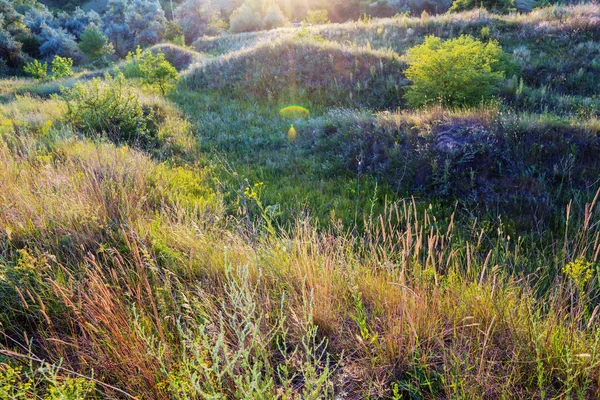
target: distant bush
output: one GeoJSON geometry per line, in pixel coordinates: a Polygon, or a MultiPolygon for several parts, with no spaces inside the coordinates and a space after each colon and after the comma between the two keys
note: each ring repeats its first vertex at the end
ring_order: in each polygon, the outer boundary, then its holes
{"type": "Polygon", "coordinates": [[[47,62],[42,63],[37,60],[33,60],[33,61],[26,64],[23,69],[28,74],[34,78],[41,81],[45,80],[47,78],[48,66],[47,62]]]}
{"type": "Polygon", "coordinates": [[[263,26],[261,13],[254,9],[245,1],[239,8],[235,10],[230,19],[230,31],[234,33],[258,31],[262,29],[263,26]]]}
{"type": "Polygon", "coordinates": [[[474,0],[454,0],[450,9],[451,12],[457,12],[469,10],[474,9],[481,7],[486,9],[492,12],[501,14],[508,13],[515,10],[515,0],[480,0],[482,1],[474,0]]]}
{"type": "Polygon", "coordinates": [[[148,138],[147,126],[149,118],[144,112],[141,101],[125,78],[123,74],[119,73],[114,77],[106,73],[104,80],[97,78],[85,83],[77,82],[72,89],[64,89],[63,94],[67,104],[67,121],[76,128],[87,134],[107,134],[110,139],[117,142],[125,142],[145,145],[148,138]]]}
{"type": "Polygon", "coordinates": [[[90,26],[82,33],[80,42],[78,45],[80,49],[91,62],[95,62],[110,54],[114,51],[112,44],[108,42],[107,37],[95,26],[90,26]]]}
{"type": "Polygon", "coordinates": [[[467,36],[462,36],[458,38],[446,41],[430,35],[422,45],[418,45],[407,52],[409,66],[405,73],[407,77],[412,83],[405,96],[410,106],[416,107],[439,102],[446,105],[475,105],[491,95],[496,85],[504,76],[502,60],[505,56],[500,46],[492,41],[485,43],[467,36]]]}
{"type": "Polygon", "coordinates": [[[175,11],[175,20],[181,27],[181,29],[187,43],[191,43],[198,38],[207,35],[214,35],[220,33],[226,29],[224,21],[220,18],[220,14],[217,8],[213,6],[210,0],[185,0],[175,11]]]}
{"type": "Polygon", "coordinates": [[[289,22],[276,2],[272,0],[245,0],[240,7],[233,12],[230,18],[230,29],[232,33],[248,32],[272,29],[285,26],[289,22]]]}
{"type": "Polygon", "coordinates": [[[323,9],[324,10],[309,10],[305,19],[304,22],[308,24],[315,25],[319,25],[332,23],[330,22],[328,11],[323,9]]]}
{"type": "Polygon", "coordinates": [[[51,71],[52,69],[52,79],[59,79],[71,76],[73,75],[72,67],[73,65],[73,60],[69,58],[64,58],[57,55],[52,62],[51,71]]]}
{"type": "Polygon", "coordinates": [[[182,46],[186,45],[185,44],[185,38],[184,34],[183,29],[178,23],[171,21],[167,21],[165,28],[165,34],[164,39],[168,42],[182,46]]]}

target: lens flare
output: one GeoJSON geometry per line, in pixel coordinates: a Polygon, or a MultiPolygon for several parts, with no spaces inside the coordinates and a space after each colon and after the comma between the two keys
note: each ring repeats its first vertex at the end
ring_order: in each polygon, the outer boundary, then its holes
{"type": "Polygon", "coordinates": [[[296,142],[297,137],[297,133],[295,128],[292,124],[288,132],[287,137],[289,142],[292,143],[296,142]]]}
{"type": "Polygon", "coordinates": [[[285,119],[294,120],[308,118],[310,114],[309,110],[303,107],[293,105],[295,106],[289,106],[280,110],[280,116],[285,119]]]}

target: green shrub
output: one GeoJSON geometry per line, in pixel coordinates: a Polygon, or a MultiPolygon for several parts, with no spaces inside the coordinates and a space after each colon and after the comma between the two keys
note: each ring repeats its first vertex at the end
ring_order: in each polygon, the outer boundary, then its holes
{"type": "Polygon", "coordinates": [[[330,24],[331,22],[329,18],[329,15],[327,10],[309,10],[305,19],[305,22],[308,24],[315,25],[330,24]]]}
{"type": "Polygon", "coordinates": [[[107,38],[96,26],[92,26],[85,29],[81,36],[80,42],[78,45],[80,49],[88,58],[93,63],[114,52],[112,44],[108,42],[107,38]]]}
{"type": "Polygon", "coordinates": [[[126,57],[126,63],[123,69],[123,73],[125,77],[131,79],[138,78],[142,78],[143,74],[141,68],[143,61],[144,56],[145,58],[145,53],[139,45],[134,52],[129,52],[126,57]]]}
{"type": "Polygon", "coordinates": [[[52,79],[59,79],[71,76],[73,75],[72,67],[73,65],[73,60],[70,58],[64,58],[56,55],[52,62],[51,71],[52,69],[52,79]]]}
{"type": "Polygon", "coordinates": [[[77,82],[73,88],[63,90],[63,95],[66,101],[68,109],[67,116],[67,121],[86,134],[105,133],[113,140],[119,142],[124,141],[144,145],[147,141],[147,127],[149,116],[145,115],[140,99],[134,92],[133,88],[126,80],[122,73],[117,73],[115,77],[106,74],[104,80],[97,78],[85,83],[77,82]]]}
{"type": "Polygon", "coordinates": [[[475,0],[454,0],[454,1],[450,9],[451,12],[458,12],[475,9],[480,7],[488,10],[495,13],[508,13],[515,10],[515,0],[483,0],[479,1],[475,0]]]}
{"type": "Polygon", "coordinates": [[[467,36],[463,36],[445,42],[441,39],[433,36],[428,36],[423,44],[410,49],[407,53],[409,67],[406,71],[406,76],[412,83],[404,96],[411,107],[418,107],[433,103],[440,103],[453,106],[474,105],[489,97],[493,92],[497,84],[504,76],[504,62],[505,56],[501,48],[496,42],[492,41],[485,43],[467,36]]]}
{"type": "Polygon", "coordinates": [[[127,56],[127,64],[124,69],[125,77],[130,78],[139,78],[152,88],[158,90],[163,96],[174,87],[174,83],[179,80],[177,70],[166,58],[164,52],[158,52],[155,54],[151,51],[143,51],[139,46],[135,53],[131,52],[127,56]]]}
{"type": "Polygon", "coordinates": [[[142,62],[141,69],[145,83],[158,90],[163,96],[174,87],[174,82],[179,81],[179,76],[175,67],[166,60],[164,53],[160,52],[155,55],[148,51],[142,62]]]}
{"type": "Polygon", "coordinates": [[[42,81],[47,78],[48,65],[46,62],[42,63],[37,60],[27,63],[24,67],[24,71],[36,79],[42,81]]]}

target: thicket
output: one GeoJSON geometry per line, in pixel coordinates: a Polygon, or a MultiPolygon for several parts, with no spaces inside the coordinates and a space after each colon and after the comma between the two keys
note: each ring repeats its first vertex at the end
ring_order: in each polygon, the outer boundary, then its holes
{"type": "Polygon", "coordinates": [[[151,116],[146,114],[142,104],[132,85],[127,81],[122,73],[117,73],[114,77],[109,74],[105,75],[104,79],[96,78],[88,82],[77,82],[73,88],[64,90],[62,94],[66,102],[68,109],[66,117],[68,122],[87,135],[100,134],[105,134],[116,142],[124,142],[147,145],[148,123],[151,116]]]}

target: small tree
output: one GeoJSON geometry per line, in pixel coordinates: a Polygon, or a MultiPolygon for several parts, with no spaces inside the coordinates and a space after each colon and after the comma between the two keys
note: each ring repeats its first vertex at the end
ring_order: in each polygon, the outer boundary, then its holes
{"type": "Polygon", "coordinates": [[[437,102],[447,105],[457,106],[464,105],[474,105],[492,94],[498,82],[503,79],[504,75],[502,60],[504,56],[502,49],[498,44],[492,41],[485,43],[467,36],[463,36],[445,42],[441,39],[430,35],[422,45],[415,46],[407,52],[409,66],[406,72],[406,76],[412,83],[405,96],[410,106],[417,107],[437,102]]]}
{"type": "Polygon", "coordinates": [[[59,79],[71,76],[73,75],[72,68],[73,64],[73,60],[69,58],[64,58],[56,55],[52,62],[51,71],[52,69],[52,79],[59,79]]]}
{"type": "Polygon", "coordinates": [[[155,55],[150,52],[146,52],[146,56],[144,58],[140,68],[143,75],[143,79],[146,83],[155,88],[158,89],[163,96],[167,94],[174,86],[174,83],[179,80],[179,77],[176,68],[167,61],[164,53],[160,52],[155,55]]]}
{"type": "Polygon", "coordinates": [[[42,63],[37,60],[27,63],[24,67],[24,71],[36,79],[42,81],[47,78],[48,65],[46,62],[42,63]]]}
{"type": "Polygon", "coordinates": [[[160,52],[156,54],[150,51],[143,51],[139,46],[135,53],[131,52],[127,56],[127,63],[124,68],[124,75],[128,78],[138,78],[151,87],[158,90],[162,95],[166,95],[174,86],[179,79],[176,68],[167,61],[164,53],[160,52]]]}
{"type": "Polygon", "coordinates": [[[110,54],[114,51],[112,45],[108,43],[108,39],[97,27],[93,25],[85,29],[85,30],[82,34],[80,43],[78,44],[80,49],[92,63],[110,54]]]}

